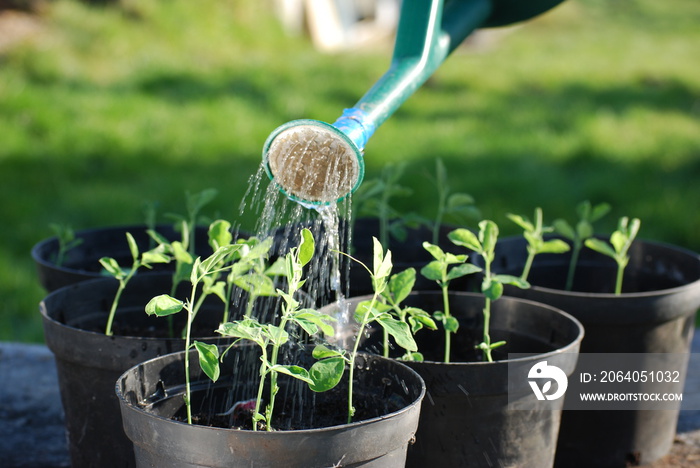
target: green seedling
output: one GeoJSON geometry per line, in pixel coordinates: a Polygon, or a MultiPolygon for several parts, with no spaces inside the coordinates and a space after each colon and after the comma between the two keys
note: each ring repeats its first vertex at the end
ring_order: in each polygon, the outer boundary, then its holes
{"type": "MultiPolygon", "coordinates": [[[[312,336],[321,331],[325,334],[332,335],[334,331],[331,324],[332,318],[313,309],[301,308],[301,304],[293,296],[299,291],[304,282],[302,278],[303,268],[313,257],[315,244],[312,234],[308,229],[303,229],[300,245],[292,249],[285,257],[285,275],[287,279],[287,291],[277,290],[284,301],[278,325],[261,323],[253,317],[247,316],[238,321],[223,323],[217,331],[222,336],[236,338],[236,343],[240,340],[247,340],[257,344],[261,351],[261,365],[259,371],[260,378],[253,417],[253,429],[257,430],[258,423],[263,424],[267,431],[272,431],[272,419],[276,396],[279,390],[277,382],[279,373],[284,374],[305,382],[312,391],[321,392],[333,388],[341,379],[345,363],[343,359],[333,353],[329,354],[326,347],[317,347],[312,355],[319,360],[308,370],[300,366],[279,364],[278,360],[280,348],[289,341],[288,326],[295,324],[312,336]],[[268,376],[270,383],[269,402],[263,415],[261,411],[264,388],[268,376]]],[[[212,352],[207,365],[218,370],[219,363],[212,352]]]]}
{"type": "Polygon", "coordinates": [[[436,245],[424,241],[423,246],[432,256],[434,259],[421,269],[421,273],[424,277],[437,283],[442,293],[443,305],[443,311],[437,311],[432,315],[435,319],[442,324],[445,333],[444,362],[449,364],[451,353],[451,338],[452,334],[457,332],[459,327],[459,321],[450,313],[449,294],[449,285],[452,280],[481,271],[481,268],[466,262],[468,258],[467,254],[457,255],[446,252],[436,245]]]}
{"type": "Polygon", "coordinates": [[[624,271],[629,261],[628,251],[639,231],[641,223],[638,217],[630,220],[626,217],[623,217],[619,220],[618,229],[613,232],[608,243],[599,239],[593,238],[586,239],[585,243],[586,247],[608,256],[615,260],[617,264],[617,271],[615,289],[615,294],[620,295],[622,291],[622,287],[624,271]]]}
{"type": "Polygon", "coordinates": [[[499,232],[498,227],[493,221],[485,220],[479,223],[479,231],[478,236],[467,229],[458,229],[448,234],[449,239],[455,244],[466,248],[475,252],[481,256],[484,262],[484,275],[481,290],[485,297],[485,304],[483,310],[484,325],[483,330],[483,341],[476,347],[483,352],[484,359],[489,362],[493,362],[492,350],[506,344],[505,341],[491,343],[490,330],[491,303],[499,299],[503,293],[503,288],[505,284],[511,285],[525,289],[530,287],[528,282],[516,276],[494,274],[491,269],[491,265],[495,256],[495,248],[499,232]]]}
{"type": "Polygon", "coordinates": [[[435,181],[438,192],[438,206],[436,216],[432,225],[432,243],[437,245],[439,240],[439,230],[444,218],[448,216],[456,218],[458,223],[465,224],[467,220],[471,220],[480,216],[479,211],[474,205],[474,200],[471,195],[464,193],[452,193],[450,187],[446,169],[441,159],[436,159],[436,177],[435,181]]]}
{"type": "Polygon", "coordinates": [[[575,227],[571,226],[568,222],[562,219],[558,219],[553,222],[554,231],[572,242],[572,252],[566,282],[565,289],[568,291],[572,290],[576,267],[580,253],[586,240],[590,238],[594,235],[593,223],[605,216],[610,210],[610,206],[606,203],[602,203],[594,206],[588,201],[584,201],[579,204],[576,209],[579,218],[575,227]]]}
{"type": "Polygon", "coordinates": [[[569,244],[560,239],[556,239],[544,240],[544,234],[555,231],[553,227],[543,226],[543,216],[541,208],[537,207],[535,210],[534,223],[522,216],[507,213],[507,217],[514,222],[524,230],[524,236],[528,244],[527,248],[528,256],[521,275],[521,279],[527,281],[532,264],[535,256],[542,253],[552,253],[556,254],[566,252],[570,250],[569,244]]]}
{"type": "Polygon", "coordinates": [[[171,316],[183,310],[187,311],[187,318],[184,336],[185,340],[185,374],[186,386],[184,399],[186,407],[188,424],[192,424],[191,403],[191,394],[189,364],[189,350],[193,347],[197,349],[201,368],[211,380],[216,381],[219,375],[218,359],[219,355],[218,348],[213,345],[191,340],[192,325],[204,300],[209,295],[213,293],[223,299],[224,282],[219,279],[221,274],[231,267],[228,261],[236,250],[240,248],[238,244],[228,244],[217,249],[210,256],[203,260],[199,256],[195,259],[190,277],[191,289],[189,296],[184,302],[167,294],[157,296],[150,300],[145,309],[147,314],[161,317],[166,316],[171,316]],[[196,297],[201,284],[201,297],[196,297]]]}
{"type": "Polygon", "coordinates": [[[409,326],[406,322],[396,319],[389,311],[389,306],[381,302],[381,297],[387,288],[392,268],[392,258],[391,251],[387,250],[385,255],[381,242],[373,236],[373,269],[368,268],[365,264],[349,255],[342,253],[362,266],[370,274],[374,293],[371,300],[361,302],[356,307],[354,317],[359,325],[359,331],[355,338],[353,348],[348,357],[344,351],[322,348],[326,359],[335,359],[342,358],[349,366],[348,409],[348,417],[347,422],[351,424],[355,411],[353,400],[353,390],[355,365],[362,333],[373,323],[377,324],[390,335],[394,338],[397,344],[410,353],[417,351],[417,345],[414,339],[409,326]]]}
{"type": "Polygon", "coordinates": [[[169,263],[172,257],[167,253],[161,244],[152,249],[140,254],[137,243],[130,233],[126,233],[127,240],[132,258],[132,263],[131,268],[126,269],[121,267],[115,259],[110,257],[103,257],[99,261],[107,273],[119,281],[119,285],[111,306],[105,331],[106,335],[110,336],[113,334],[112,329],[113,322],[122,293],[131,279],[141,267],[150,268],[155,264],[169,263]]]}
{"type": "Polygon", "coordinates": [[[51,223],[50,227],[56,236],[58,241],[59,247],[58,251],[55,256],[54,261],[57,266],[62,266],[65,260],[66,255],[69,251],[82,243],[84,239],[76,238],[75,233],[71,227],[67,225],[51,223]]]}
{"type": "MultiPolygon", "coordinates": [[[[426,311],[416,307],[402,306],[402,302],[411,294],[416,280],[416,272],[414,268],[408,268],[402,272],[392,275],[381,294],[381,298],[386,306],[386,312],[391,314],[401,322],[406,323],[410,328],[412,334],[414,335],[424,327],[431,330],[436,330],[437,326],[435,322],[426,311]]],[[[411,361],[423,361],[424,357],[418,350],[412,351],[404,348],[405,354],[399,359],[411,361]]],[[[389,357],[389,332],[383,327],[383,353],[384,357],[389,357]]]]}
{"type": "Polygon", "coordinates": [[[380,226],[379,231],[379,239],[383,246],[389,246],[389,236],[402,240],[406,238],[405,222],[407,217],[402,217],[398,211],[392,207],[391,202],[392,198],[409,196],[412,192],[410,188],[402,186],[398,183],[405,170],[405,163],[384,166],[379,178],[365,181],[353,196],[353,201],[357,207],[358,216],[373,216],[378,218],[380,226]]]}

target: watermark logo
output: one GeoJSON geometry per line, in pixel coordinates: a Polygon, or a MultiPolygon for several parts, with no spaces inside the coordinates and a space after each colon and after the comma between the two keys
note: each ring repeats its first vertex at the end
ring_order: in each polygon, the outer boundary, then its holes
{"type": "Polygon", "coordinates": [[[538,400],[555,400],[561,398],[567,390],[568,384],[567,374],[558,367],[553,365],[548,365],[546,361],[542,361],[537,363],[529,370],[528,379],[536,379],[534,380],[527,380],[538,400]],[[556,389],[553,393],[549,393],[552,389],[552,382],[556,382],[556,389]],[[540,387],[540,380],[542,384],[540,387]]]}

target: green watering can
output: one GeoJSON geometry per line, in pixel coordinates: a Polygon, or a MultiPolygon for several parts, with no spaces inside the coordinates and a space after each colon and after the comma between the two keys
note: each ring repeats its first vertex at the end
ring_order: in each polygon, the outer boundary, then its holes
{"type": "Polygon", "coordinates": [[[270,178],[287,197],[307,205],[326,205],[344,199],[361,184],[364,174],[363,150],[368,140],[379,126],[411,95],[431,76],[453,50],[463,42],[470,33],[479,28],[501,26],[529,19],[558,5],[564,0],[403,0],[400,15],[392,61],[388,70],[354,106],[348,109],[332,124],[310,119],[294,120],[279,127],[267,138],[263,150],[263,163],[270,178]]]}

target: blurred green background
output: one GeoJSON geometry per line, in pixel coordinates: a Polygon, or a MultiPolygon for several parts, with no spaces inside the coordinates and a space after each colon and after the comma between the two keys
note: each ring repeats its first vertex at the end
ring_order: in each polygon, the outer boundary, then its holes
{"type": "MultiPolygon", "coordinates": [[[[51,235],[49,223],[65,223],[77,229],[144,221],[144,204],[157,202],[159,213],[184,211],[184,193],[215,187],[220,194],[209,210],[253,230],[258,213],[238,211],[251,175],[258,171],[264,139],[277,126],[292,119],[309,118],[333,122],[345,107],[351,107],[388,67],[393,45],[389,39],[364,48],[327,54],[315,49],[307,34],[289,36],[274,13],[272,0],[123,0],[101,5],[57,0],[38,2],[31,12],[0,11],[0,340],[43,341],[37,302],[43,297],[30,256],[31,245],[51,235]]],[[[447,167],[452,189],[471,193],[483,215],[498,222],[506,235],[518,232],[505,216],[509,212],[531,216],[535,206],[541,206],[549,223],[556,217],[572,218],[575,205],[582,200],[611,203],[613,210],[601,227],[612,228],[621,215],[642,218],[641,238],[660,240],[700,252],[700,3],[695,0],[568,0],[553,10],[522,25],[478,35],[453,54],[434,76],[379,129],[366,147],[367,178],[376,177],[385,165],[406,161],[407,167],[401,183],[414,189],[413,195],[395,200],[398,209],[433,216],[435,188],[428,178],[439,156],[447,167]]]]}

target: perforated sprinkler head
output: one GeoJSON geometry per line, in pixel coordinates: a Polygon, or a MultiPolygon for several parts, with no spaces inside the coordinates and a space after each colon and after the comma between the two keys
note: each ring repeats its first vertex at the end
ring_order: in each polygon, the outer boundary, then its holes
{"type": "Polygon", "coordinates": [[[361,149],[342,131],[332,125],[317,120],[294,120],[279,127],[268,137],[263,149],[263,162],[268,175],[284,194],[291,199],[305,204],[318,205],[330,204],[344,199],[359,186],[364,175],[364,163],[361,149]]]}

